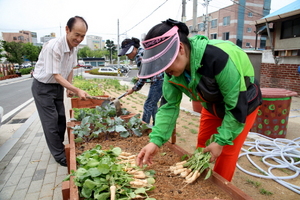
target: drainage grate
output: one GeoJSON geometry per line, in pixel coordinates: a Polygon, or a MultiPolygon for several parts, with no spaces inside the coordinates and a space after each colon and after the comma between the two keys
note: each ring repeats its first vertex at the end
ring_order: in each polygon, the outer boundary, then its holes
{"type": "Polygon", "coordinates": [[[15,124],[19,123],[23,123],[29,118],[25,118],[21,119],[14,119],[9,122],[9,124],[15,124]]]}

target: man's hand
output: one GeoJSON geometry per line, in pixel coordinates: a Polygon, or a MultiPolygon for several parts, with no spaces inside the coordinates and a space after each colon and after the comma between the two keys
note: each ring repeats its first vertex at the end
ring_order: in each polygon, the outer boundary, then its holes
{"type": "Polygon", "coordinates": [[[210,162],[214,162],[220,155],[222,152],[223,148],[224,147],[220,145],[215,142],[213,142],[205,148],[204,149],[203,153],[204,151],[204,153],[209,152],[210,152],[211,155],[210,162]]]}
{"type": "Polygon", "coordinates": [[[148,143],[145,147],[144,146],[138,155],[136,159],[136,161],[137,165],[141,167],[145,164],[149,165],[153,164],[152,160],[156,153],[158,152],[159,148],[156,144],[152,143],[148,143]]]}
{"type": "Polygon", "coordinates": [[[67,97],[72,97],[76,94],[70,90],[67,89],[66,91],[67,93],[67,97]]]}
{"type": "Polygon", "coordinates": [[[87,98],[85,97],[89,96],[88,93],[83,90],[79,89],[77,93],[77,96],[82,100],[86,100],[87,98]]]}

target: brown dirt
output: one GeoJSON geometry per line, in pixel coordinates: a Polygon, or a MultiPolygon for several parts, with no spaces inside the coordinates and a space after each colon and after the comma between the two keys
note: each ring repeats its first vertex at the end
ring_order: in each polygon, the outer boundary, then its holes
{"type": "MultiPolygon", "coordinates": [[[[231,183],[250,196],[256,200],[263,200],[267,199],[278,200],[288,199],[292,200],[300,198],[298,194],[274,181],[270,179],[257,178],[253,176],[247,174],[237,168],[231,183]],[[260,193],[261,191],[270,192],[269,195],[260,193]]],[[[189,153],[193,153],[196,146],[196,140],[199,127],[199,116],[194,115],[189,112],[183,111],[181,110],[177,121],[176,128],[176,144],[189,153]]],[[[142,114],[143,110],[143,104],[146,98],[143,94],[138,93],[134,93],[130,95],[122,98],[120,101],[122,103],[123,107],[127,108],[130,112],[142,114]]],[[[257,173],[257,169],[243,156],[238,162],[242,166],[244,166],[246,170],[249,170],[257,173]]],[[[182,186],[182,182],[176,186],[173,182],[172,187],[174,189],[170,189],[169,194],[174,193],[175,195],[179,191],[182,186]]],[[[125,91],[107,91],[107,94],[112,97],[117,97],[121,95],[125,91]]],[[[276,174],[285,176],[292,175],[293,172],[286,170],[277,170],[276,174]]],[[[191,190],[191,193],[195,193],[195,192],[204,187],[202,181],[198,181],[195,185],[202,185],[194,188],[196,190],[191,190]]],[[[170,186],[173,181],[178,179],[172,176],[172,181],[168,181],[168,184],[163,183],[163,187],[170,186]]],[[[300,184],[300,179],[298,178],[288,182],[295,184],[299,186],[300,184]]],[[[222,196],[218,196],[213,193],[208,197],[204,198],[223,198],[222,196]]],[[[174,164],[176,162],[171,160],[171,161],[168,165],[174,164]]],[[[259,163],[261,158],[256,158],[257,162],[259,163]]],[[[261,165],[265,170],[267,169],[266,167],[261,165]]],[[[195,196],[199,199],[202,196],[195,196]]],[[[137,154],[139,150],[137,148],[136,152],[137,154]]],[[[172,198],[176,199],[174,194],[172,198]]],[[[187,199],[186,197],[178,199],[187,199]]],[[[163,148],[162,152],[166,150],[163,148]]],[[[165,198],[170,200],[171,198],[165,198]]],[[[187,189],[185,187],[184,191],[187,189]]]]}
{"type": "MultiPolygon", "coordinates": [[[[225,199],[229,200],[232,199],[226,192],[222,191],[216,186],[211,182],[207,180],[204,181],[204,175],[198,178],[198,179],[195,183],[187,185],[183,183],[184,179],[178,176],[173,174],[168,171],[169,167],[180,161],[180,156],[166,146],[163,146],[159,151],[157,155],[154,159],[154,164],[147,168],[147,170],[155,170],[155,185],[156,189],[148,193],[149,197],[157,198],[155,199],[160,200],[168,200],[173,199],[177,200],[190,199],[225,199]]],[[[148,143],[148,134],[145,134],[141,137],[134,136],[127,138],[121,138],[115,137],[104,141],[101,138],[100,141],[94,140],[91,142],[83,144],[85,145],[76,144],[76,151],[78,155],[84,151],[92,148],[99,144],[102,146],[102,149],[108,149],[112,146],[116,147],[120,147],[123,151],[131,153],[137,155],[142,147],[148,143]]]]}

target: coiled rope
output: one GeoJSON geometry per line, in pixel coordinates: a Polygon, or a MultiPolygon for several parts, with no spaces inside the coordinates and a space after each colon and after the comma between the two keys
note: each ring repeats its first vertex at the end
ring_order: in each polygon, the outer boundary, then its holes
{"type": "Polygon", "coordinates": [[[239,157],[246,156],[251,164],[266,175],[259,174],[248,171],[243,168],[237,163],[237,167],[242,171],[250,175],[261,178],[272,179],[287,188],[299,194],[300,194],[300,186],[289,183],[283,180],[296,178],[300,172],[300,168],[296,165],[300,166],[300,137],[293,140],[278,138],[274,139],[260,134],[259,133],[249,132],[249,134],[257,135],[264,138],[269,140],[261,140],[257,139],[253,142],[249,141],[245,141],[243,145],[250,147],[247,149],[242,148],[243,153],[240,154],[239,157]],[[286,168],[296,173],[290,176],[275,176],[272,172],[273,169],[281,169],[286,168]],[[269,167],[267,172],[259,166],[251,159],[251,155],[254,156],[258,156],[262,157],[262,161],[265,165],[269,167]],[[271,159],[277,163],[276,165],[270,163],[266,159],[271,159]],[[251,152],[252,150],[256,150],[256,152],[251,152]]]}

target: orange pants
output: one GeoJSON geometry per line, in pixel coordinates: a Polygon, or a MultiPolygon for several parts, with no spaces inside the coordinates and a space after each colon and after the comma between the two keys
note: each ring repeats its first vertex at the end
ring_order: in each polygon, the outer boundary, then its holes
{"type": "MultiPolygon", "coordinates": [[[[244,129],[234,141],[233,140],[234,145],[225,145],[220,156],[216,160],[213,170],[226,179],[226,180],[231,181],[236,167],[236,165],[240,151],[246,138],[248,133],[252,127],[257,115],[259,107],[248,116],[247,116],[244,129]]],[[[217,134],[217,128],[222,124],[222,119],[217,117],[213,115],[203,108],[201,114],[200,120],[200,124],[198,136],[198,142],[197,147],[205,147],[205,142],[210,138],[212,134],[217,134]]]]}

